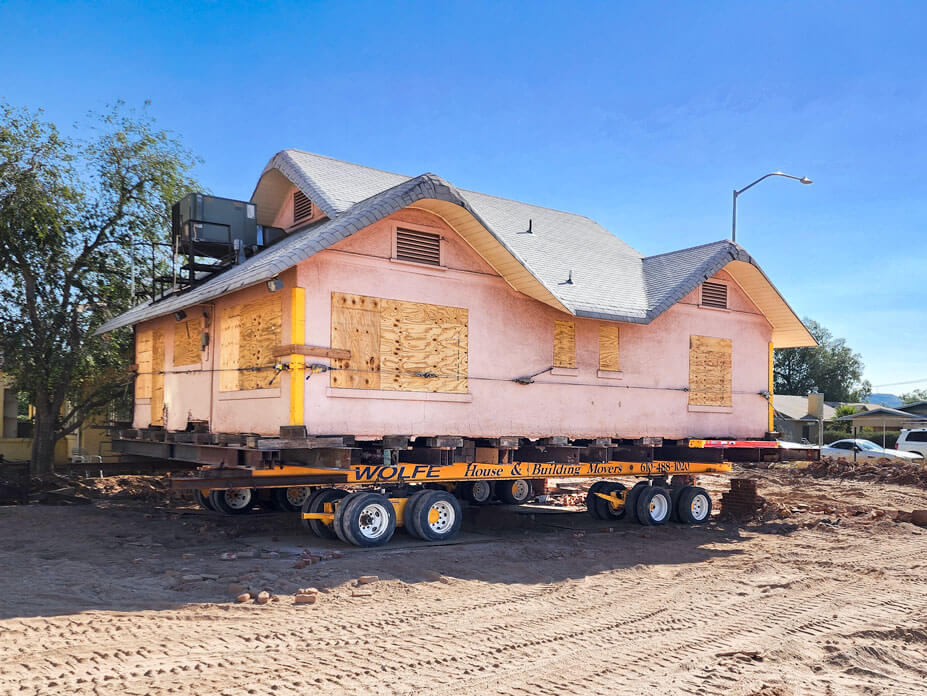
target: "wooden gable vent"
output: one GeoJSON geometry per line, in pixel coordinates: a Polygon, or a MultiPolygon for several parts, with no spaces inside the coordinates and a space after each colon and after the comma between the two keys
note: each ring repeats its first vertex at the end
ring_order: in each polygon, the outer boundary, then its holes
{"type": "Polygon", "coordinates": [[[401,260],[440,266],[440,235],[431,233],[399,228],[396,234],[396,259],[401,260]]]}
{"type": "Polygon", "coordinates": [[[296,191],[293,195],[293,220],[294,224],[302,221],[311,218],[313,214],[313,208],[311,200],[305,194],[300,191],[296,191]]]}
{"type": "Polygon", "coordinates": [[[701,303],[702,306],[725,309],[728,308],[727,284],[707,281],[702,284],[701,303]]]}

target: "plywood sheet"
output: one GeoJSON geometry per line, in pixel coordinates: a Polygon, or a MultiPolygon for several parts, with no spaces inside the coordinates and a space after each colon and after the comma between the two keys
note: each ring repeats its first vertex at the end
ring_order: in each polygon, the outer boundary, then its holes
{"type": "Polygon", "coordinates": [[[152,331],[149,329],[137,331],[136,336],[136,359],[135,361],[138,366],[138,373],[135,384],[135,399],[151,398],[152,380],[152,331]]]}
{"type": "Polygon", "coordinates": [[[174,327],[173,342],[173,366],[185,366],[199,364],[201,360],[202,317],[195,317],[176,323],[174,327]]]}
{"type": "Polygon", "coordinates": [[[466,393],[468,389],[468,311],[461,308],[393,300],[381,300],[380,348],[381,388],[386,390],[466,393]]]}
{"type": "Polygon", "coordinates": [[[332,293],[331,322],[331,348],[349,350],[351,355],[349,359],[332,360],[332,366],[337,369],[330,372],[330,386],[338,388],[371,389],[380,389],[381,378],[380,373],[380,300],[376,298],[342,293],[332,293]]]}
{"type": "Polygon", "coordinates": [[[239,374],[237,370],[239,363],[240,317],[240,305],[222,308],[220,322],[219,371],[219,388],[221,392],[235,391],[239,390],[239,374]]]}
{"type": "Polygon", "coordinates": [[[270,386],[275,373],[272,369],[261,369],[253,371],[242,370],[241,368],[267,368],[275,365],[274,348],[282,342],[282,298],[280,293],[268,296],[241,306],[240,318],[238,368],[238,390],[248,390],[266,388],[270,386]]]}
{"type": "Polygon", "coordinates": [[[164,425],[163,409],[164,405],[164,382],[165,348],[164,333],[162,329],[155,329],[152,333],[152,376],[151,399],[150,406],[151,410],[150,425],[164,425]]]}
{"type": "Polygon", "coordinates": [[[732,343],[731,339],[691,335],[690,340],[689,365],[689,405],[728,407],[732,406],[732,343]]]}
{"type": "Polygon", "coordinates": [[[612,324],[601,324],[599,327],[599,369],[609,371],[620,371],[619,352],[619,326],[612,324]]]}
{"type": "Polygon", "coordinates": [[[559,320],[555,321],[554,334],[554,350],[553,367],[576,368],[575,349],[575,324],[571,321],[563,321],[559,320]]]}

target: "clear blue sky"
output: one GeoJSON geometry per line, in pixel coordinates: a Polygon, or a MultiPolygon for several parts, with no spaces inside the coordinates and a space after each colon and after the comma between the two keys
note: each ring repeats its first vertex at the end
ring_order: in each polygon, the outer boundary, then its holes
{"type": "Polygon", "coordinates": [[[811,187],[771,178],[740,198],[739,237],[801,316],[814,317],[864,355],[867,376],[880,392],[927,387],[927,190],[926,4],[918,2],[669,2],[504,4],[480,2],[346,3],[61,3],[0,0],[0,97],[16,105],[44,108],[51,119],[65,126],[119,98],[137,106],[151,98],[153,115],[205,160],[197,173],[206,188],[219,195],[248,198],[263,166],[277,150],[294,147],[411,175],[432,170],[457,185],[587,215],[649,255],[724,238],[730,233],[731,190],[776,169],[815,180],[811,187]],[[921,383],[880,388],[884,384],[917,379],[921,383]]]}

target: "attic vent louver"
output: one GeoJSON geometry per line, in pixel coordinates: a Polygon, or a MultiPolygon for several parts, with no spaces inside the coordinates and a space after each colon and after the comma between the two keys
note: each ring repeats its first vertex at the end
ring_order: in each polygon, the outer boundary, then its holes
{"type": "Polygon", "coordinates": [[[441,235],[399,228],[396,234],[396,259],[401,260],[440,266],[440,236],[441,235]]]}
{"type": "Polygon", "coordinates": [[[293,201],[294,205],[293,212],[293,222],[294,224],[312,217],[313,211],[312,202],[305,194],[300,191],[296,191],[293,195],[293,201]]]}
{"type": "Polygon", "coordinates": [[[702,306],[725,309],[728,309],[727,296],[727,284],[706,281],[702,284],[701,301],[702,306]]]}

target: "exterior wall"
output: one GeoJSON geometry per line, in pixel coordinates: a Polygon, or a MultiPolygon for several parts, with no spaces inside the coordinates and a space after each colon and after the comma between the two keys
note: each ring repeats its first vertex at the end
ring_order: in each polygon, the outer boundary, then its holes
{"type": "MultiPolygon", "coordinates": [[[[413,208],[401,211],[301,263],[280,277],[284,280],[282,345],[291,343],[290,292],[295,286],[306,289],[306,345],[331,346],[331,294],[335,292],[464,308],[469,312],[469,393],[457,394],[331,388],[328,374],[281,374],[270,389],[220,393],[218,377],[221,309],[268,295],[263,283],[189,311],[207,311],[210,344],[196,373],[172,373],[174,317],[153,320],[137,328],[162,327],[165,337],[164,399],[168,430],[183,429],[189,419],[208,420],[213,432],[249,432],[275,436],[291,417],[290,381],[302,387],[304,420],[310,434],[350,434],[373,437],[386,434],[492,436],[642,437],[647,436],[760,438],[768,427],[768,403],[760,394],[768,389],[768,347],[772,332],[769,323],[722,270],[714,279],[729,282],[729,310],[699,308],[696,290],[649,325],[620,324],[619,372],[599,371],[599,327],[606,322],[574,318],[516,292],[435,214],[413,208]],[[731,408],[688,405],[689,341],[691,334],[732,339],[733,402],[731,408]],[[397,223],[432,228],[442,234],[442,268],[394,260],[394,230],[397,223]],[[554,327],[556,320],[575,321],[576,369],[558,368],[538,375],[532,385],[517,385],[511,379],[544,371],[553,365],[554,327]]],[[[135,427],[150,424],[150,403],[140,399],[135,408],[135,427]]],[[[306,364],[330,364],[328,358],[306,357],[306,364]]]]}
{"type": "MultiPolygon", "coordinates": [[[[201,354],[202,360],[200,364],[173,366],[173,331],[178,324],[172,316],[155,319],[136,326],[136,331],[157,328],[163,329],[165,350],[164,401],[166,413],[165,427],[169,430],[184,430],[189,420],[208,420],[213,432],[254,433],[277,436],[280,426],[288,423],[289,379],[279,375],[270,388],[224,392],[219,389],[219,352],[222,340],[220,318],[224,308],[268,297],[269,291],[264,283],[224,296],[209,304],[186,309],[187,316],[192,317],[196,311],[206,313],[206,329],[210,336],[209,346],[201,354]]],[[[289,290],[295,284],[295,270],[281,275],[285,288],[279,292],[283,301],[281,344],[289,342],[289,290]]],[[[147,427],[151,422],[151,399],[135,399],[133,426],[139,428],[147,427]]],[[[273,373],[267,372],[269,380],[273,373]]]]}
{"type": "MultiPolygon", "coordinates": [[[[453,394],[381,391],[331,388],[326,374],[314,374],[305,383],[306,426],[311,434],[346,433],[372,437],[387,434],[494,436],[502,435],[595,437],[684,436],[761,437],[768,427],[767,400],[758,394],[768,389],[768,347],[772,327],[732,282],[729,287],[729,311],[699,308],[697,290],[649,325],[620,324],[620,373],[600,373],[598,367],[599,321],[576,319],[576,370],[560,368],[536,377],[534,384],[523,386],[510,381],[515,377],[534,374],[552,366],[554,321],[574,319],[512,290],[457,234],[433,214],[406,209],[298,264],[298,284],[307,290],[307,344],[330,346],[331,292],[338,292],[466,308],[469,313],[469,394],[453,394]],[[689,337],[693,334],[733,339],[733,404],[730,408],[689,406],[687,392],[689,337]],[[444,269],[391,260],[393,231],[397,221],[438,227],[444,237],[444,269]]],[[[715,279],[730,281],[723,271],[715,279]]],[[[326,359],[312,358],[308,362],[327,363],[326,359]]]]}

